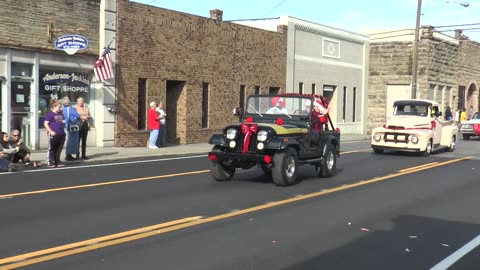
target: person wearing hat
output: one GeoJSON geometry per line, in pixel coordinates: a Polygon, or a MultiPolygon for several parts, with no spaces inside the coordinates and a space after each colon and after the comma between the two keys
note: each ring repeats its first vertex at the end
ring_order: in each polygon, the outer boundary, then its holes
{"type": "Polygon", "coordinates": [[[273,107],[272,107],[265,112],[268,114],[284,114],[288,115],[288,110],[285,108],[286,104],[285,99],[281,97],[275,97],[272,99],[272,103],[273,107]]]}
{"type": "Polygon", "coordinates": [[[313,108],[311,120],[311,131],[312,129],[311,138],[311,143],[314,145],[318,146],[319,143],[320,133],[323,129],[325,116],[328,114],[329,110],[328,108],[325,108],[320,100],[315,100],[313,104],[313,108]]]}

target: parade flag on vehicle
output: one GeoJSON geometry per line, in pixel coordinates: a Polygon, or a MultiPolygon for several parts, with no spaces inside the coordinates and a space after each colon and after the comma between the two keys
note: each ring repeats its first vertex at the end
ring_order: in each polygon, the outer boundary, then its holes
{"type": "Polygon", "coordinates": [[[103,81],[114,77],[111,57],[111,53],[109,47],[106,47],[104,51],[100,57],[96,62],[94,68],[95,75],[98,81],[103,81]]]}

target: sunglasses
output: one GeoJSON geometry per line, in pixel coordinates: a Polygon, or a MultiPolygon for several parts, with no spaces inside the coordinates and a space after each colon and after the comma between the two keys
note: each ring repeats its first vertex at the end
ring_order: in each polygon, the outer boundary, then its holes
{"type": "Polygon", "coordinates": [[[19,137],[21,135],[17,134],[14,134],[11,136],[15,137],[19,137]]]}

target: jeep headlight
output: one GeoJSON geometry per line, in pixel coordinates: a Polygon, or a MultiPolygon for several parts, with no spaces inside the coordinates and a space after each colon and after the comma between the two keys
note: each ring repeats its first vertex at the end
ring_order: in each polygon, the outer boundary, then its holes
{"type": "Polygon", "coordinates": [[[419,141],[419,140],[418,136],[414,135],[412,136],[411,137],[411,141],[413,144],[417,144],[419,141]]]}
{"type": "Polygon", "coordinates": [[[381,134],[377,133],[376,133],[373,138],[374,138],[375,141],[378,142],[381,140],[381,134]]]}
{"type": "Polygon", "coordinates": [[[234,140],[237,134],[237,130],[232,128],[230,129],[228,129],[226,133],[226,135],[227,139],[232,140],[234,140]]]}
{"type": "Polygon", "coordinates": [[[264,130],[262,130],[258,132],[257,136],[257,140],[261,142],[263,142],[267,140],[268,136],[268,132],[264,130]]]}

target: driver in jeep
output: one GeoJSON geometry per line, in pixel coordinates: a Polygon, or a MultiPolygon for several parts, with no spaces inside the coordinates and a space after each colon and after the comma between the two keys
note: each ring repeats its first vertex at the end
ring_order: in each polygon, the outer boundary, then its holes
{"type": "Polygon", "coordinates": [[[271,102],[272,102],[273,107],[269,108],[266,112],[268,114],[284,114],[288,115],[288,110],[285,108],[286,104],[284,98],[278,97],[274,97],[271,102]]]}

